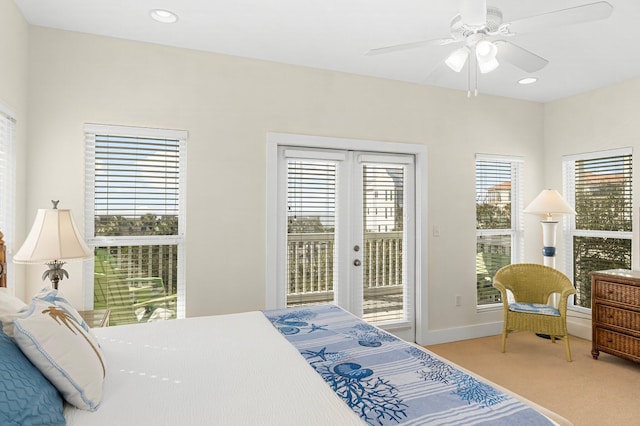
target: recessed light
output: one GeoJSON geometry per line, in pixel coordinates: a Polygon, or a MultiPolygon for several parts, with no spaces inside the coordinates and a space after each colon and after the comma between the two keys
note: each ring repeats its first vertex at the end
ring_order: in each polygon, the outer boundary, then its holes
{"type": "Polygon", "coordinates": [[[178,16],[174,13],[167,10],[161,9],[154,9],[150,11],[150,16],[155,20],[162,23],[174,23],[178,21],[178,16]]]}
{"type": "Polygon", "coordinates": [[[535,83],[538,80],[537,77],[526,77],[519,80],[518,83],[522,85],[527,85],[535,83]]]}

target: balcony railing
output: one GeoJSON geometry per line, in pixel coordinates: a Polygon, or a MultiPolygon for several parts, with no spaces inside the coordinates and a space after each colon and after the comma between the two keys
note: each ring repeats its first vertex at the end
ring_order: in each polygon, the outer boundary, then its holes
{"type": "Polygon", "coordinates": [[[111,309],[109,325],[116,325],[176,318],[177,262],[177,245],[153,245],[151,246],[124,246],[96,247],[94,265],[94,309],[111,309]]]}
{"type": "MultiPolygon", "coordinates": [[[[319,302],[333,299],[334,261],[334,233],[289,233],[288,238],[288,292],[287,299],[289,305],[319,302]]],[[[392,232],[368,232],[364,234],[363,260],[363,283],[366,300],[368,295],[385,295],[398,293],[402,294],[403,279],[402,260],[402,230],[392,232]]]]}

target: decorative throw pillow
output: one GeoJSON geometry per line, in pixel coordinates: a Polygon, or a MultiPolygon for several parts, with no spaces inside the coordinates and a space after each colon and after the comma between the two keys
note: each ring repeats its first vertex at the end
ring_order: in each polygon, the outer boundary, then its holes
{"type": "Polygon", "coordinates": [[[92,411],[96,409],[101,401],[103,384],[106,371],[102,352],[94,336],[81,325],[77,311],[55,290],[50,290],[46,294],[42,293],[35,297],[23,317],[14,320],[14,337],[21,350],[42,373],[60,392],[66,401],[78,408],[92,411]]]}
{"type": "Polygon", "coordinates": [[[24,355],[13,340],[8,336],[0,331],[0,424],[5,425],[65,425],[65,420],[63,416],[63,401],[58,391],[24,355]]]}
{"type": "Polygon", "coordinates": [[[38,299],[55,305],[63,309],[77,321],[85,331],[89,332],[89,326],[73,306],[63,295],[59,290],[53,289],[50,287],[45,287],[32,298],[34,299],[38,299]]]}
{"type": "Polygon", "coordinates": [[[0,324],[3,330],[8,336],[13,337],[13,320],[20,315],[19,311],[27,306],[23,301],[11,294],[7,288],[0,288],[0,324]]]}

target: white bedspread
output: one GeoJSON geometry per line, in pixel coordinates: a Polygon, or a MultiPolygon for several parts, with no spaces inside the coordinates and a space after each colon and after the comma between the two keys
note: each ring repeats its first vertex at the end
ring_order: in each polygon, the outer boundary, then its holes
{"type": "Polygon", "coordinates": [[[66,406],[64,413],[69,426],[116,425],[320,425],[362,425],[360,418],[342,402],[300,355],[271,325],[260,311],[239,314],[197,318],[94,329],[105,354],[107,369],[103,401],[96,412],[88,412],[66,406]]]}

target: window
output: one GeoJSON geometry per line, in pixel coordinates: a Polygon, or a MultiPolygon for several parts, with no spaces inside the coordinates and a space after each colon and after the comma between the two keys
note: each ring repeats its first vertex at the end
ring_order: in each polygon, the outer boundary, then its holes
{"type": "Polygon", "coordinates": [[[476,265],[477,287],[477,302],[479,306],[501,303],[500,293],[492,287],[493,277],[498,269],[508,264],[517,262],[522,258],[523,248],[522,231],[523,227],[522,218],[522,197],[521,178],[523,163],[520,158],[485,155],[477,154],[476,159],[476,265]]]}
{"type": "Polygon", "coordinates": [[[564,219],[566,252],[569,276],[573,278],[577,293],[574,297],[573,306],[578,310],[591,308],[591,288],[590,271],[620,268],[631,269],[632,233],[632,152],[631,148],[563,157],[564,190],[568,201],[576,211],[575,217],[571,216],[564,219]]]}
{"type": "MultiPolygon", "coordinates": [[[[11,265],[12,255],[11,251],[14,241],[14,232],[15,192],[15,173],[16,169],[15,152],[16,123],[12,112],[0,102],[0,231],[4,234],[3,239],[5,241],[7,253],[7,265],[11,265]]],[[[14,268],[8,267],[7,276],[7,285],[12,286],[14,281],[12,277],[14,268]]]]}
{"type": "Polygon", "coordinates": [[[185,172],[187,132],[98,125],[86,125],[86,199],[85,230],[88,243],[95,249],[93,275],[86,281],[94,284],[91,302],[95,309],[110,309],[110,325],[184,317],[185,172]]]}

